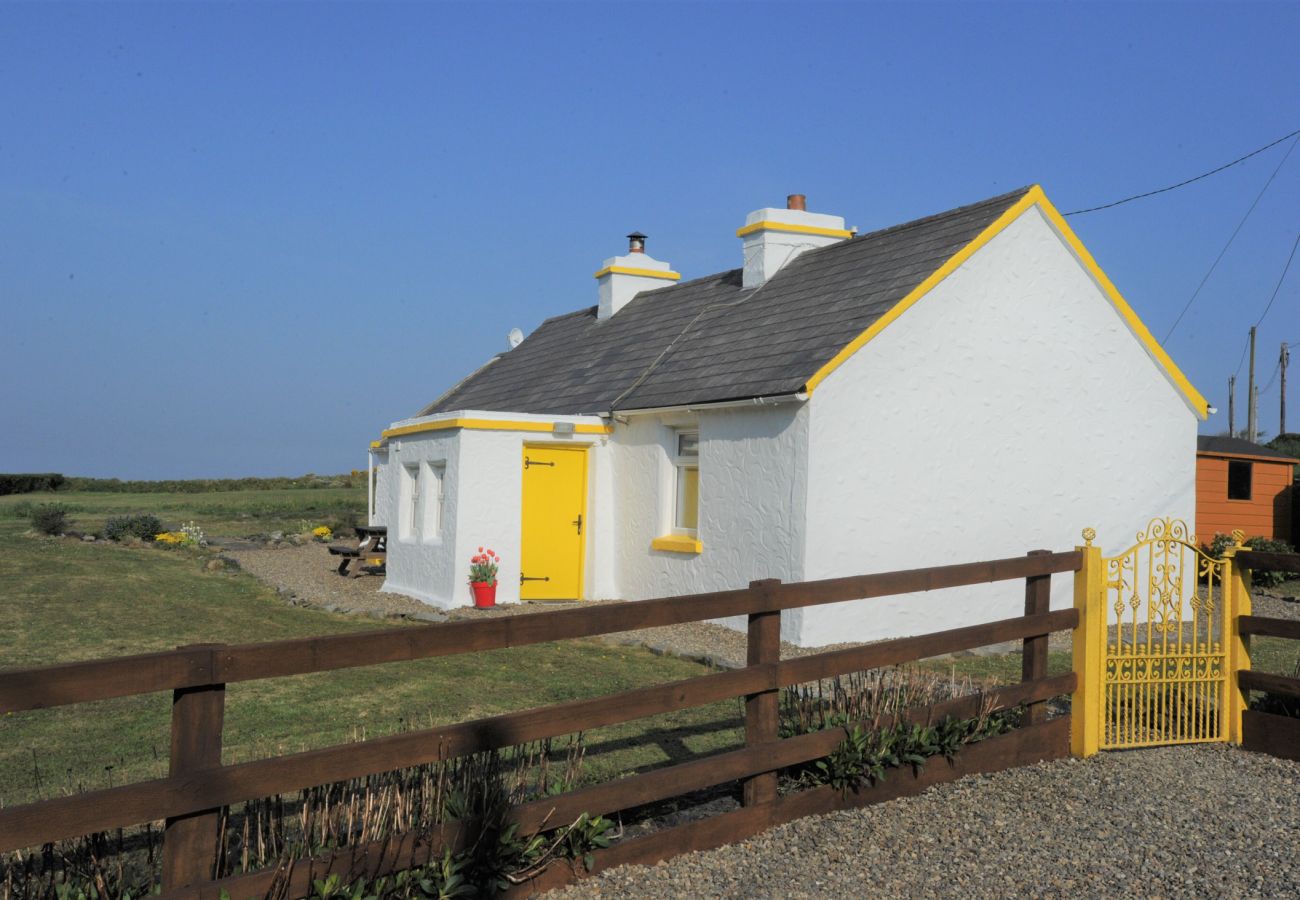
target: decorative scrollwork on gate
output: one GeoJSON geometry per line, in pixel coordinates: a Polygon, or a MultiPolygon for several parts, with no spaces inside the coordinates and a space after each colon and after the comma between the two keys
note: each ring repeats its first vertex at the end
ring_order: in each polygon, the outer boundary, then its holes
{"type": "Polygon", "coordinates": [[[1136,535],[1137,543],[1118,556],[1103,559],[1107,618],[1104,676],[1105,701],[1102,746],[1112,748],[1223,740],[1227,671],[1224,596],[1224,577],[1229,563],[1203,554],[1183,521],[1158,517],[1136,535]]]}

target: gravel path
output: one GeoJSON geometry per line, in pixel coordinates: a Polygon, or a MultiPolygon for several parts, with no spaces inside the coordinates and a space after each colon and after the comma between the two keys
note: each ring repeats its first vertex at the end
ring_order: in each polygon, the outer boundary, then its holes
{"type": "MultiPolygon", "coordinates": [[[[237,561],[240,567],[277,590],[288,602],[340,612],[379,617],[406,618],[432,622],[473,620],[536,613],[579,606],[592,607],[603,602],[504,604],[486,611],[469,607],[440,611],[412,598],[381,591],[383,576],[340,577],[336,574],[337,558],[330,556],[324,544],[311,543],[299,546],[285,544],[275,547],[250,547],[225,549],[222,554],[237,561]]],[[[631,631],[604,637],[610,643],[642,645],[656,652],[697,660],[725,669],[743,666],[747,650],[746,634],[718,625],[701,622],[631,631]]],[[[783,642],[781,655],[788,658],[853,645],[843,644],[833,647],[803,648],[783,642]]]]}
{"type": "Polygon", "coordinates": [[[1191,896],[1278,897],[1300,894],[1300,765],[1218,744],[1101,754],[1088,760],[1064,760],[990,775],[972,776],[909,799],[797,821],[720,850],[688,854],[653,867],[622,867],[546,896],[550,898],[784,898],[829,897],[1191,896]]]}

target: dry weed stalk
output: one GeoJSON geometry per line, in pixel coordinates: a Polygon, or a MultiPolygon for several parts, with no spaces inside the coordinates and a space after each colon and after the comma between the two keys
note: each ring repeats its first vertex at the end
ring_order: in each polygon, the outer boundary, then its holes
{"type": "Polygon", "coordinates": [[[950,699],[980,693],[969,678],[949,677],[913,668],[894,667],[850,673],[784,689],[781,693],[781,715],[783,731],[788,734],[803,734],[853,722],[869,723],[876,727],[884,720],[911,708],[930,706],[950,699]]]}

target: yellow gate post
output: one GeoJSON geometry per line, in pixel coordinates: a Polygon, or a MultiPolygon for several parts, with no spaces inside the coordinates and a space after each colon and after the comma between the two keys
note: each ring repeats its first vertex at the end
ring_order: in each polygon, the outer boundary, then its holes
{"type": "Polygon", "coordinates": [[[1080,569],[1075,573],[1074,604],[1079,614],[1079,622],[1073,633],[1073,668],[1077,681],[1071,704],[1071,753],[1082,758],[1099,752],[1102,720],[1103,651],[1106,629],[1106,613],[1103,602],[1102,560],[1100,548],[1091,544],[1096,536],[1095,530],[1087,527],[1082,534],[1086,544],[1076,548],[1082,556],[1080,569]]]}
{"type": "Polygon", "coordinates": [[[1243,714],[1248,706],[1248,694],[1239,687],[1238,672],[1250,670],[1250,638],[1240,633],[1239,616],[1251,615],[1251,602],[1249,594],[1249,557],[1242,559],[1241,554],[1251,552],[1243,545],[1244,531],[1234,530],[1232,534],[1235,545],[1224,553],[1227,564],[1224,580],[1225,588],[1225,613],[1224,632],[1225,646],[1228,656],[1228,681],[1225,700],[1226,732],[1229,742],[1241,744],[1243,714]]]}

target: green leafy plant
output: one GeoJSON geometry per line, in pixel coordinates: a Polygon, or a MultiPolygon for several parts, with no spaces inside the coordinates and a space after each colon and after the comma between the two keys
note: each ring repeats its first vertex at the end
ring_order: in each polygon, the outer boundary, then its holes
{"type": "MultiPolygon", "coordinates": [[[[1270,539],[1262,536],[1253,536],[1244,540],[1244,545],[1254,551],[1277,553],[1293,553],[1295,548],[1283,541],[1270,539]]],[[[1236,544],[1231,535],[1216,533],[1211,541],[1201,547],[1203,553],[1216,559],[1221,558],[1226,551],[1236,544]]],[[[1289,577],[1287,573],[1267,571],[1252,572],[1252,584],[1263,587],[1274,587],[1285,582],[1289,577]]]]}
{"type": "Polygon", "coordinates": [[[63,534],[67,529],[69,510],[64,505],[56,503],[35,505],[31,510],[30,518],[34,528],[39,532],[49,535],[63,534]]]}
{"type": "Polygon", "coordinates": [[[983,706],[976,716],[963,719],[948,717],[936,724],[913,723],[905,720],[871,727],[859,723],[846,727],[844,740],[825,758],[815,761],[812,767],[801,767],[788,771],[800,786],[827,784],[843,792],[854,791],[884,780],[889,769],[910,767],[915,775],[920,773],[929,759],[940,756],[951,760],[963,745],[976,742],[1009,731],[1019,719],[1019,711],[994,712],[983,706]]]}

